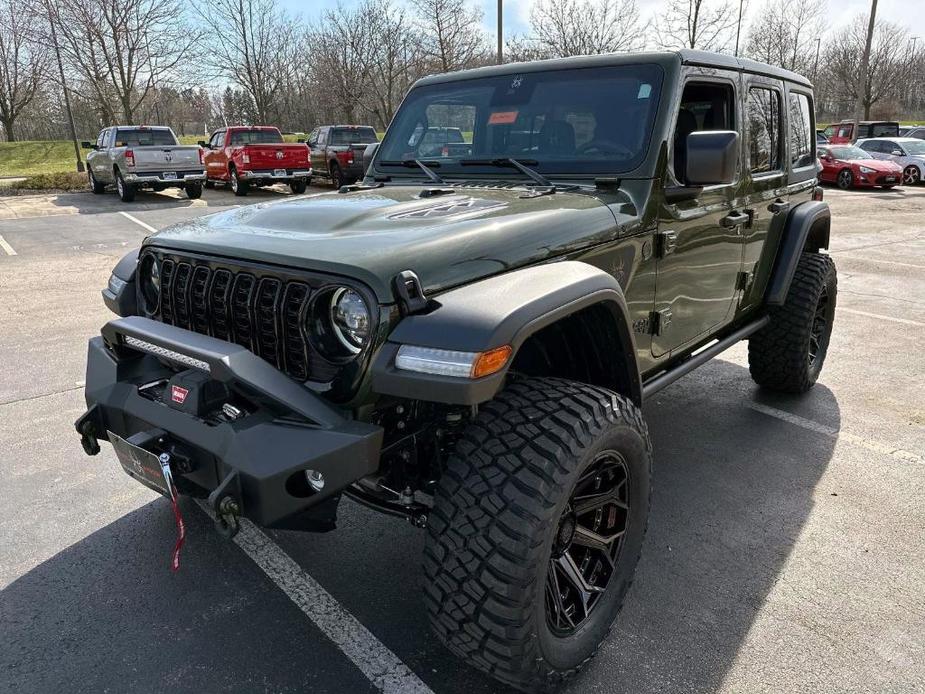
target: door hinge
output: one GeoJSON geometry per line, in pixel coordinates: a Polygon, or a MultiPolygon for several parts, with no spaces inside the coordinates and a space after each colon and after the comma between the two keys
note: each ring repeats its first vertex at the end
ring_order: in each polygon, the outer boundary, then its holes
{"type": "Polygon", "coordinates": [[[672,316],[670,309],[667,308],[651,312],[649,319],[649,331],[652,335],[659,336],[665,335],[670,327],[672,316]]]}
{"type": "Polygon", "coordinates": [[[656,257],[663,258],[673,253],[677,246],[677,232],[669,230],[657,232],[655,241],[656,249],[656,257]]]}

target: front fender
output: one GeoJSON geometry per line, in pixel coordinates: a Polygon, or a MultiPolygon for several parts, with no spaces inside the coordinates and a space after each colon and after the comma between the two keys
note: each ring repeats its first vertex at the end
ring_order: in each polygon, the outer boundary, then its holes
{"type": "Polygon", "coordinates": [[[502,386],[508,369],[524,341],[539,330],[571,314],[596,304],[605,305],[615,325],[627,370],[628,394],[638,405],[641,401],[641,385],[628,311],[621,287],[612,276],[593,266],[578,261],[564,261],[518,270],[486,279],[447,292],[437,297],[434,308],[425,313],[406,316],[395,328],[374,361],[372,372],[372,387],[375,393],[454,404],[471,405],[490,400],[502,386]],[[395,367],[395,357],[402,344],[467,352],[482,352],[506,345],[513,347],[514,354],[502,371],[476,379],[440,376],[400,370],[395,367]]]}

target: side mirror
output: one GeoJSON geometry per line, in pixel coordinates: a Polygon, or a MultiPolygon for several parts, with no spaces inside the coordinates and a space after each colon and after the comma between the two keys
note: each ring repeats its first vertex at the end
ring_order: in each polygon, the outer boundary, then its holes
{"type": "Polygon", "coordinates": [[[380,143],[372,143],[366,146],[363,155],[363,173],[365,175],[379,147],[380,143]]]}
{"type": "Polygon", "coordinates": [[[891,153],[892,156],[904,156],[903,152],[900,150],[893,150],[891,153]]]}
{"type": "Polygon", "coordinates": [[[738,160],[738,133],[733,131],[700,131],[689,134],[686,141],[687,159],[685,175],[687,185],[694,186],[725,184],[732,183],[735,179],[738,160]]]}
{"type": "Polygon", "coordinates": [[[88,141],[81,141],[80,145],[82,149],[96,149],[96,145],[95,144],[88,141]]]}
{"type": "Polygon", "coordinates": [[[199,146],[206,149],[211,149],[211,148],[208,142],[201,140],[197,142],[199,146]]]}

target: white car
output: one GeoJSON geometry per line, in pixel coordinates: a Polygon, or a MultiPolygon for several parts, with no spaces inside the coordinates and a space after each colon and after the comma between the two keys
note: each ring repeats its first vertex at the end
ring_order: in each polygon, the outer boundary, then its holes
{"type": "Polygon", "coordinates": [[[892,161],[900,165],[903,169],[903,185],[916,185],[925,180],[925,140],[908,137],[883,137],[859,140],[856,145],[871,154],[872,158],[892,161]]]}

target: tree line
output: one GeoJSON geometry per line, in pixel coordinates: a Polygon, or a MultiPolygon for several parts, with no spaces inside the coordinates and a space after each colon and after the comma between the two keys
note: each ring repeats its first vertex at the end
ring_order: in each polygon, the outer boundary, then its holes
{"type": "MultiPolygon", "coordinates": [[[[0,130],[5,139],[61,139],[70,136],[63,95],[68,91],[77,135],[90,138],[103,126],[120,123],[167,123],[180,134],[200,135],[225,123],[274,124],[289,132],[304,132],[319,123],[366,123],[384,130],[411,83],[425,75],[496,63],[493,37],[482,30],[482,12],[475,0],[360,0],[307,19],[290,14],[275,0],[193,0],[188,4],[157,0],[0,0],[0,130]]],[[[866,75],[859,75],[868,28],[867,17],[860,15],[839,31],[828,30],[825,4],[815,0],[766,0],[739,21],[740,3],[735,0],[667,0],[651,20],[643,21],[637,0],[538,0],[532,7],[528,32],[504,42],[504,60],[515,61],[610,52],[686,48],[735,53],[799,72],[815,82],[819,121],[852,116],[860,92],[866,118],[925,119],[925,44],[904,28],[880,19],[875,24],[866,75]]]]}

